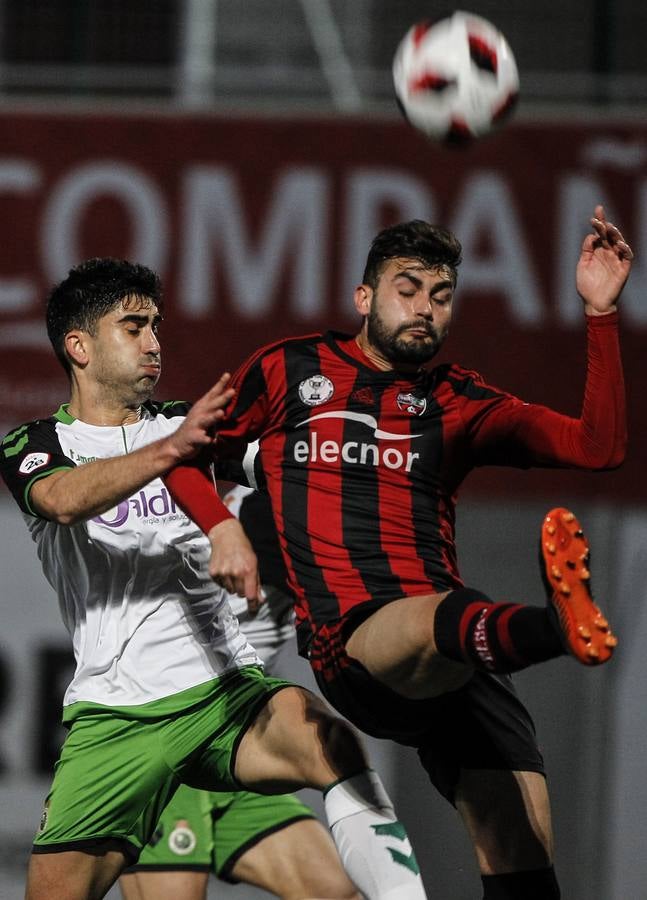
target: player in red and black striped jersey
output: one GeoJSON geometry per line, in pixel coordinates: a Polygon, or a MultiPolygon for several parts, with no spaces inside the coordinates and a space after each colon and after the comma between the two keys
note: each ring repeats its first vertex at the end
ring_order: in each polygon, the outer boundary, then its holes
{"type": "MultiPolygon", "coordinates": [[[[553,871],[549,804],[532,722],[515,694],[506,673],[570,652],[586,665],[605,662],[617,643],[588,589],[587,546],[576,519],[565,510],[553,510],[544,523],[542,547],[550,600],[546,608],[494,602],[462,584],[453,540],[456,490],[472,468],[488,464],[606,469],[622,463],[626,439],[623,379],[618,344],[616,305],[634,254],[598,206],[577,267],[577,287],[585,305],[588,345],[587,379],[581,415],[577,419],[521,400],[487,384],[475,373],[452,364],[426,368],[448,332],[461,248],[451,233],[416,220],[384,231],[374,240],[354,303],[364,322],[355,338],[332,333],[285,340],[258,351],[238,372],[232,382],[237,394],[218,439],[218,465],[227,470],[227,459],[242,459],[246,442],[259,439],[261,468],[272,499],[275,521],[296,600],[300,651],[308,656],[323,693],[338,710],[366,732],[416,746],[434,784],[460,810],[476,847],[486,898],[557,898],[560,892],[553,871]]],[[[223,522],[214,496],[213,518],[205,512],[209,481],[197,468],[181,467],[167,476],[167,484],[196,521],[215,535],[211,572],[231,590],[242,591],[251,566],[235,523],[223,522]]]]}

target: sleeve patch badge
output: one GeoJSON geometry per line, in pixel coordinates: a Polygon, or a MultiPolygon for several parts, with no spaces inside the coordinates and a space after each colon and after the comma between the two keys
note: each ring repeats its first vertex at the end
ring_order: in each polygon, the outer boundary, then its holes
{"type": "Polygon", "coordinates": [[[27,455],[22,461],[19,467],[19,471],[21,474],[28,475],[44,466],[50,461],[51,455],[44,452],[35,452],[27,455]]]}

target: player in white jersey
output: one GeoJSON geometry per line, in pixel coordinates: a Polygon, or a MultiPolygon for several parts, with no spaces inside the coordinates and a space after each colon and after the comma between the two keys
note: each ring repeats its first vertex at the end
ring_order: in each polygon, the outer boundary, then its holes
{"type": "MultiPolygon", "coordinates": [[[[425,897],[411,848],[378,777],[371,771],[355,732],[307,690],[264,675],[258,656],[241,633],[225,599],[203,573],[209,546],[193,523],[174,507],[159,478],[177,464],[212,446],[215,429],[232,394],[226,375],[192,407],[149,400],[161,373],[158,331],[162,310],[160,279],[146,267],[100,258],[78,266],[49,295],[46,326],[55,351],[70,378],[71,398],[51,417],[17,427],[1,442],[0,465],[3,475],[27,521],[46,576],[58,594],[63,619],[71,634],[77,667],[64,701],[63,721],[69,726],[29,863],[26,900],[95,900],[104,896],[126,866],[136,861],[179,783],[209,790],[243,789],[274,795],[308,785],[325,791],[325,812],[346,870],[368,899],[425,897]]],[[[232,558],[221,585],[259,601],[254,555],[238,521],[228,513],[209,530],[232,558]]]]}
{"type": "MultiPolygon", "coordinates": [[[[243,791],[214,793],[194,790],[182,784],[160,817],[152,840],[144,849],[136,865],[121,876],[120,885],[124,900],[205,900],[210,871],[223,881],[252,884],[286,900],[315,897],[350,897],[359,900],[342,868],[330,836],[311,810],[292,794],[270,797],[243,791]]],[[[241,520],[258,557],[265,601],[255,615],[250,614],[245,598],[230,594],[229,601],[243,632],[254,646],[269,671],[287,640],[294,641],[293,600],[290,594],[267,495],[237,485],[223,497],[228,509],[241,520]]]]}

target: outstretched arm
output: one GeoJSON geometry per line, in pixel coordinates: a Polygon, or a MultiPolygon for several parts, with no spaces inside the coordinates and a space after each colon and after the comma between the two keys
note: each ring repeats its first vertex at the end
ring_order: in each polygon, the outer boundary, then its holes
{"type": "Polygon", "coordinates": [[[225,374],[191,409],[177,431],[134,452],[114,458],[98,460],[73,468],[58,471],[34,483],[30,495],[31,506],[39,515],[65,525],[71,525],[100,514],[109,509],[155,478],[165,473],[178,463],[192,458],[205,448],[209,448],[215,440],[214,429],[224,414],[224,409],[235,392],[228,388],[229,374],[225,374]]]}
{"type": "Polygon", "coordinates": [[[603,205],[597,205],[591,221],[593,232],[587,235],[582,245],[581,253],[576,272],[576,282],[577,290],[584,302],[586,314],[592,316],[607,315],[616,309],[619,297],[629,275],[634,254],[618,228],[606,220],[603,205]]]}
{"type": "Polygon", "coordinates": [[[516,398],[502,397],[492,404],[488,412],[472,420],[472,445],[479,463],[519,466],[563,467],[596,470],[617,468],[625,457],[627,439],[624,383],[619,348],[616,315],[598,315],[587,317],[588,350],[587,371],[582,411],[577,419],[540,405],[523,403],[516,398]]]}
{"type": "Polygon", "coordinates": [[[587,314],[587,373],[582,411],[579,418],[572,418],[542,406],[524,404],[515,398],[499,398],[483,404],[484,409],[472,415],[470,427],[473,448],[480,464],[560,466],[594,469],[616,468],[623,461],[627,443],[624,383],[619,347],[616,312],[618,299],[630,273],[633,252],[617,227],[606,220],[603,207],[599,204],[591,221],[593,231],[584,240],[576,272],[576,284],[587,314]]]}

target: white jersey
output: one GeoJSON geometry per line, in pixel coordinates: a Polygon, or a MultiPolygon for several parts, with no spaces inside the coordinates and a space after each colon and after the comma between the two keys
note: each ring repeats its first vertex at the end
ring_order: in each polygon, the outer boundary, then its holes
{"type": "Polygon", "coordinates": [[[62,618],[72,638],[77,670],[64,698],[64,706],[83,700],[111,706],[133,706],[157,700],[204,683],[240,666],[260,663],[259,657],[240,631],[226,594],[206,574],[210,545],[203,533],[174,503],[161,479],[156,479],[111,510],[85,522],[67,527],[39,517],[30,506],[29,493],[34,482],[56,470],[125,454],[177,430],[188,409],[187,404],[146,403],[139,422],[119,427],[92,426],[71,417],[64,406],[52,417],[25,425],[4,438],[0,455],[1,472],[22,509],[47,578],[58,595],[62,618]]]}

